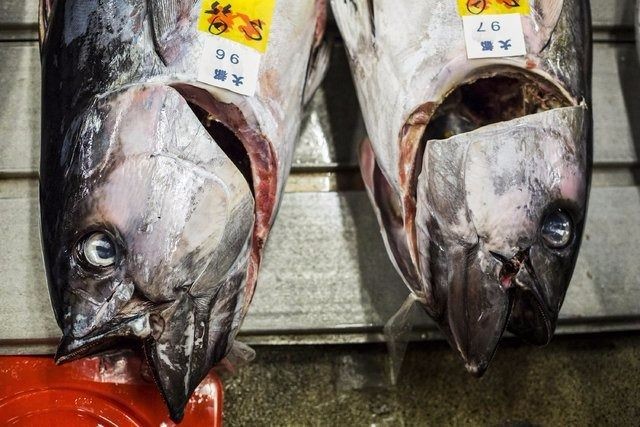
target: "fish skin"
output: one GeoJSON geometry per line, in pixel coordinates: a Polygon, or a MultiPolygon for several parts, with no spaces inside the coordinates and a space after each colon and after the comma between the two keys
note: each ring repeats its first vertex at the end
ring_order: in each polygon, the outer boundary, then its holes
{"type": "Polygon", "coordinates": [[[228,354],[251,301],[266,239],[274,220],[291,164],[293,149],[301,121],[303,95],[315,89],[304,87],[314,50],[320,49],[324,23],[324,1],[277,0],[268,49],[263,57],[256,96],[248,97],[198,83],[196,78],[203,42],[195,27],[201,1],[189,0],[44,0],[40,6],[41,49],[43,82],[42,113],[42,155],[40,173],[41,228],[45,265],[53,308],[63,336],[55,358],[60,364],[122,344],[122,339],[140,340],[173,420],[181,420],[189,397],[211,368],[228,354]],[[80,241],[92,231],[106,232],[117,244],[117,263],[107,270],[89,271],[78,257],[80,241]],[[222,147],[241,143],[250,164],[245,175],[222,147]],[[203,112],[227,131],[205,129],[203,112]]]}
{"type": "MultiPolygon", "coordinates": [[[[468,60],[456,1],[395,2],[384,0],[331,0],[331,6],[344,41],[369,138],[360,149],[361,170],[390,258],[409,289],[439,326],[471,374],[483,375],[506,328],[534,344],[546,344],[551,338],[577,258],[586,215],[592,159],[590,2],[581,0],[532,0],[532,16],[522,17],[528,54],[522,57],[468,60]],[[453,136],[432,138],[440,108],[447,108],[445,101],[461,95],[464,88],[495,77],[516,79],[524,90],[529,87],[538,88],[549,107],[465,128],[464,120],[446,122],[446,126],[460,126],[453,136]],[[554,251],[541,244],[540,223],[554,208],[569,212],[573,227],[573,238],[565,249],[554,251]],[[528,129],[535,139],[520,130],[528,129]]],[[[464,115],[454,110],[449,113],[458,119],[464,115]]]]}

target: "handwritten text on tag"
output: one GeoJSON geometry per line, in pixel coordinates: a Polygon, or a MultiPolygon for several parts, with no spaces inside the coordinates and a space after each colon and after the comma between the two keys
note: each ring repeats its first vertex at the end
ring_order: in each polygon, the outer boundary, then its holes
{"type": "Polygon", "coordinates": [[[508,14],[506,15],[497,15],[463,16],[463,21],[465,41],[469,59],[506,57],[526,55],[526,48],[521,18],[521,14],[508,14]]]}
{"type": "Polygon", "coordinates": [[[262,55],[255,50],[220,37],[203,36],[204,42],[203,53],[199,63],[198,80],[209,85],[224,88],[243,95],[251,96],[255,94],[262,55]]]}
{"type": "Polygon", "coordinates": [[[203,0],[198,22],[198,30],[210,35],[222,37],[254,49],[262,53],[266,51],[274,13],[276,0],[203,0]]]}

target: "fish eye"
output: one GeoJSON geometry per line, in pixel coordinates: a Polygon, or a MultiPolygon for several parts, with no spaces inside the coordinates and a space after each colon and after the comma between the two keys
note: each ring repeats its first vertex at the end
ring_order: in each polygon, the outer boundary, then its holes
{"type": "Polygon", "coordinates": [[[573,226],[571,218],[567,213],[562,210],[557,210],[547,214],[543,221],[540,233],[545,245],[553,249],[562,249],[569,245],[572,240],[573,234],[573,226]]]}
{"type": "Polygon", "coordinates": [[[104,232],[93,232],[86,236],[80,243],[79,251],[81,254],[84,261],[90,266],[96,268],[105,268],[113,266],[116,261],[116,245],[112,238],[104,232]]]}

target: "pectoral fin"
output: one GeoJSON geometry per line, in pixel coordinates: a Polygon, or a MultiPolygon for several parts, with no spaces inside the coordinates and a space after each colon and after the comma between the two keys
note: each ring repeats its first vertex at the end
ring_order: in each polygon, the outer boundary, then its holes
{"type": "Polygon", "coordinates": [[[195,6],[193,1],[169,0],[154,0],[148,2],[151,12],[155,48],[157,53],[165,64],[169,64],[177,60],[181,51],[180,47],[186,43],[189,36],[189,26],[191,23],[190,15],[195,6]]]}
{"type": "Polygon", "coordinates": [[[564,0],[538,0],[532,6],[532,12],[530,16],[525,18],[524,22],[525,32],[530,53],[537,54],[541,52],[547,45],[558,22],[563,8],[564,0]]]}

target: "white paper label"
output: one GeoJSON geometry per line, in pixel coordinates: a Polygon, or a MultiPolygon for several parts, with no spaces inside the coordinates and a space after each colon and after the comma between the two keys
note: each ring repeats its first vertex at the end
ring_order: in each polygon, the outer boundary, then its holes
{"type": "Polygon", "coordinates": [[[526,48],[521,18],[521,14],[503,14],[499,15],[489,15],[467,16],[462,16],[467,54],[469,59],[486,58],[494,58],[526,55],[526,48]]]}
{"type": "Polygon", "coordinates": [[[247,96],[251,96],[255,94],[262,55],[254,49],[218,36],[208,35],[201,35],[204,39],[204,46],[198,69],[198,81],[214,86],[226,89],[247,96]]]}

